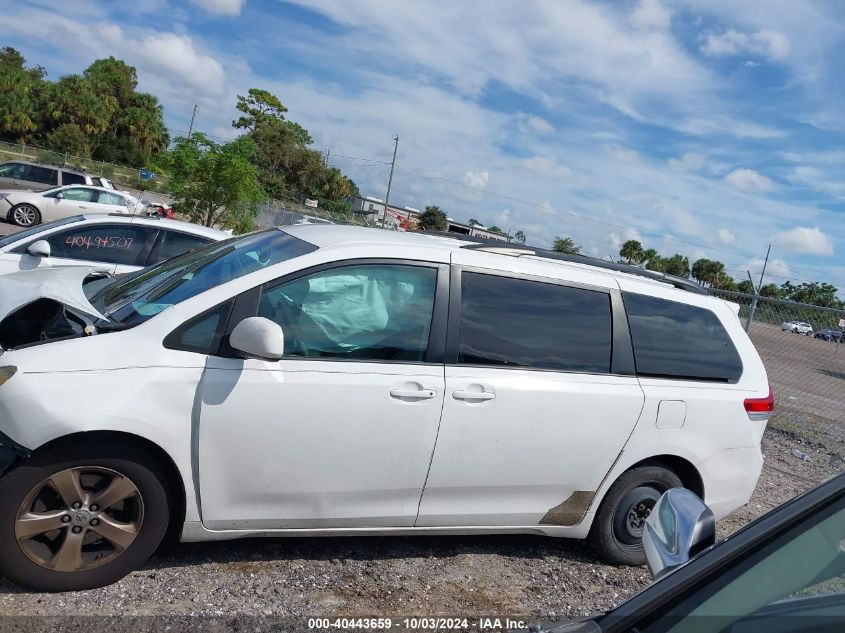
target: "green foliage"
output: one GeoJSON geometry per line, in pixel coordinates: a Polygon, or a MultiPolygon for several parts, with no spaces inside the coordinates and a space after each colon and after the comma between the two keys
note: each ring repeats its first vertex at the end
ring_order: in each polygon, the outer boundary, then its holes
{"type": "Polygon", "coordinates": [[[252,162],[255,155],[255,144],[250,138],[245,136],[221,145],[214,142],[202,133],[194,133],[190,139],[182,137],[177,139],[172,149],[162,156],[161,164],[169,173],[169,189],[175,199],[174,210],[187,216],[191,221],[201,223],[207,226],[222,226],[240,232],[251,230],[260,203],[265,201],[266,195],[260,185],[257,168],[252,162]]]}
{"type": "Polygon", "coordinates": [[[477,226],[483,226],[481,222],[474,218],[470,218],[467,223],[468,225],[472,227],[477,226]]]}
{"type": "Polygon", "coordinates": [[[487,231],[497,234],[502,235],[506,235],[505,231],[496,225],[494,225],[487,228],[487,231]]]}
{"type": "Polygon", "coordinates": [[[432,230],[445,231],[448,227],[448,219],[446,214],[437,205],[428,205],[420,215],[418,221],[418,227],[422,230],[432,230]]]}
{"type": "Polygon", "coordinates": [[[514,236],[514,240],[519,244],[525,244],[526,242],[526,237],[525,233],[521,230],[517,230],[514,236]]]}
{"type": "Polygon", "coordinates": [[[581,254],[581,246],[576,244],[572,238],[567,236],[568,237],[556,237],[553,243],[552,250],[559,252],[574,255],[581,254]]]}
{"type": "Polygon", "coordinates": [[[739,282],[736,286],[736,291],[747,294],[753,294],[755,289],[753,284],[750,279],[746,279],[739,282]]]}
{"type": "Polygon", "coordinates": [[[47,81],[42,67],[27,68],[23,57],[13,48],[0,49],[0,140],[46,146],[58,152],[90,157],[100,161],[119,161],[134,167],[141,167],[166,148],[169,139],[163,120],[162,110],[155,96],[136,92],[137,78],[135,69],[124,62],[111,57],[94,61],[81,75],[68,75],[55,82],[47,81]],[[80,135],[87,137],[83,143],[80,135]]]}
{"type": "Polygon", "coordinates": [[[702,285],[708,285],[715,288],[720,288],[725,282],[726,277],[724,264],[718,261],[702,258],[693,263],[691,269],[691,276],[702,285]]]}
{"type": "MultiPolygon", "coordinates": [[[[768,284],[764,285],[760,288],[760,295],[762,296],[780,299],[784,298],[784,294],[782,290],[777,285],[773,283],[768,284]]],[[[753,292],[753,289],[750,291],[753,292]]]]}
{"type": "Polygon", "coordinates": [[[781,286],[781,292],[784,297],[793,301],[831,308],[843,308],[843,302],[838,300],[836,296],[839,289],[830,283],[810,282],[804,282],[797,286],[788,281],[781,286]]]}
{"type": "Polygon", "coordinates": [[[631,239],[633,240],[627,240],[622,246],[619,252],[620,257],[622,257],[625,263],[632,264],[639,264],[645,261],[645,252],[640,241],[631,239]]]}

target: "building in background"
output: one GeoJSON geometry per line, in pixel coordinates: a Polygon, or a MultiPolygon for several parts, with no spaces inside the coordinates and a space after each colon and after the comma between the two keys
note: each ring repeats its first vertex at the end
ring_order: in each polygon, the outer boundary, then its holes
{"type": "MultiPolygon", "coordinates": [[[[405,206],[400,208],[391,205],[385,206],[384,200],[370,196],[354,196],[351,200],[353,211],[364,216],[368,221],[383,224],[386,228],[403,231],[416,229],[419,216],[421,212],[418,208],[405,206]]],[[[511,236],[489,231],[483,226],[471,226],[448,218],[448,223],[447,231],[484,239],[497,240],[509,242],[513,240],[511,236]]]]}

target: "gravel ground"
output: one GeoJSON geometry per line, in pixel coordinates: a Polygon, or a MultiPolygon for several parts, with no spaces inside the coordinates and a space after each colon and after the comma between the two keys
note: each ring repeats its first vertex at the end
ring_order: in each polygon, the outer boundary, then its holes
{"type": "MultiPolygon", "coordinates": [[[[598,563],[583,542],[530,536],[481,536],[473,537],[403,537],[275,539],[254,539],[228,542],[180,544],[154,556],[145,568],[112,585],[98,590],[53,595],[27,592],[0,578],[0,615],[77,615],[242,616],[458,615],[521,614],[542,622],[592,613],[613,607],[646,586],[650,579],[645,568],[619,568],[598,563]]],[[[794,416],[776,418],[762,441],[766,460],[761,479],[750,504],[717,526],[721,538],[772,508],[843,469],[845,454],[845,431],[840,427],[794,416]],[[809,462],[793,455],[795,450],[808,454],[809,462]]]]}

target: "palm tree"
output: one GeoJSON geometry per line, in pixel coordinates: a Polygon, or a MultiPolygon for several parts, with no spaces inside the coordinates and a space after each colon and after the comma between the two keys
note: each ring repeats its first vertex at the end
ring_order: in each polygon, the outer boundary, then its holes
{"type": "Polygon", "coordinates": [[[552,247],[554,251],[567,254],[576,255],[581,254],[581,246],[576,244],[571,237],[559,237],[558,235],[555,239],[552,247]]]}

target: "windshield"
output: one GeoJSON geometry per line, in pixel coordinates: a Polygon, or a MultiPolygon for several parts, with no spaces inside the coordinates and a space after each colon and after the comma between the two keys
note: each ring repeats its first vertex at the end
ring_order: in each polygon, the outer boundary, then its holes
{"type": "Polygon", "coordinates": [[[47,232],[51,229],[84,220],[84,216],[78,215],[53,221],[48,223],[40,224],[25,230],[10,234],[0,239],[0,249],[6,246],[36,235],[47,232]]]}
{"type": "Polygon", "coordinates": [[[104,287],[97,284],[89,284],[85,291],[93,304],[112,321],[127,326],[136,325],[152,317],[165,309],[214,287],[264,268],[315,251],[317,247],[279,230],[271,229],[215,243],[118,279],[104,287]]]}

